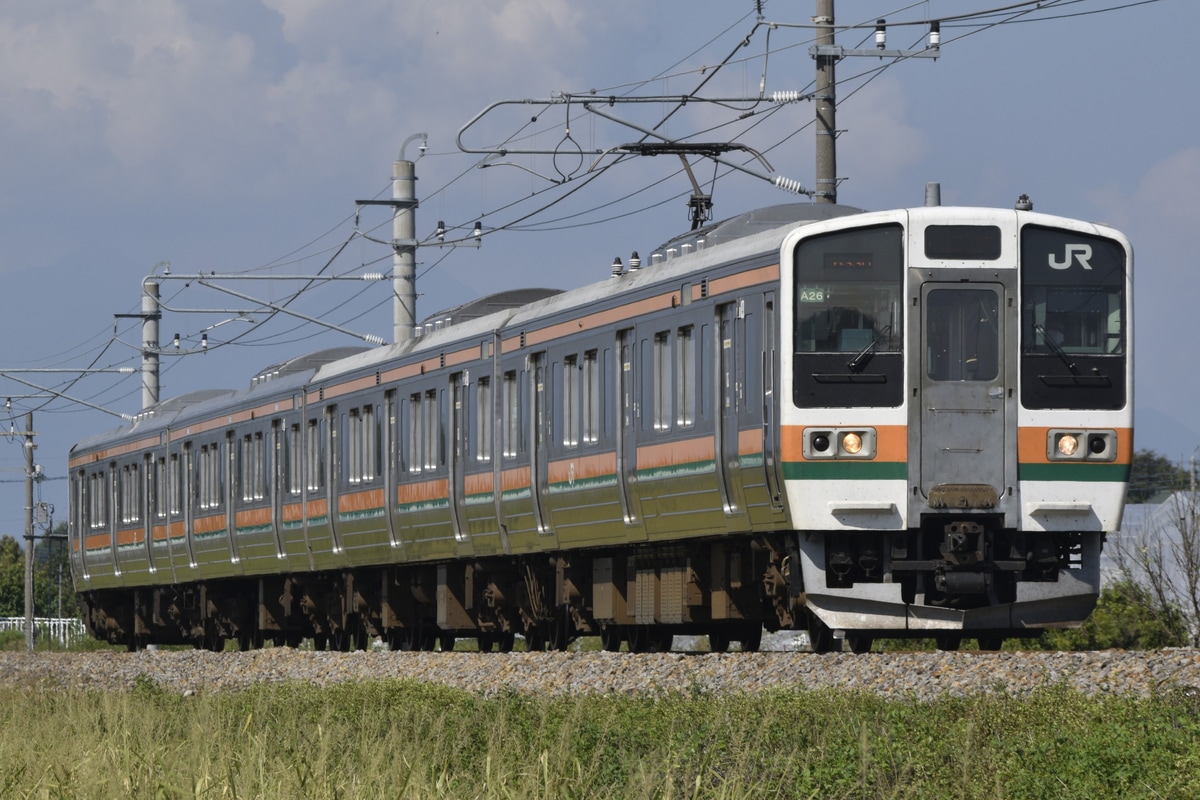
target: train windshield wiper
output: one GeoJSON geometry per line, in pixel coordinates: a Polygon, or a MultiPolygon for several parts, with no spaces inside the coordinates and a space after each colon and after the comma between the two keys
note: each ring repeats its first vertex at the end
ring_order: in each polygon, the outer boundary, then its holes
{"type": "Polygon", "coordinates": [[[1061,346],[1048,337],[1043,326],[1039,324],[1034,324],[1034,330],[1040,335],[1043,342],[1062,362],[1069,370],[1072,374],[1077,376],[1080,374],[1078,369],[1075,364],[1061,346]]]}
{"type": "Polygon", "coordinates": [[[872,358],[875,350],[884,338],[890,333],[891,324],[884,326],[863,349],[858,352],[852,360],[848,362],[847,367],[853,373],[858,373],[862,371],[872,358]]]}

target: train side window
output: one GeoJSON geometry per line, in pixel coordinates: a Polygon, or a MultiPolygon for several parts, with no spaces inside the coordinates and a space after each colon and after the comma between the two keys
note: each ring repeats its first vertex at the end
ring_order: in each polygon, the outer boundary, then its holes
{"type": "Polygon", "coordinates": [[[168,502],[170,491],[170,481],[166,458],[158,458],[155,467],[154,490],[154,511],[156,519],[162,520],[167,517],[168,502]]]}
{"type": "Polygon", "coordinates": [[[171,454],[169,468],[169,500],[168,511],[171,516],[178,516],[182,514],[183,504],[183,487],[184,479],[183,472],[180,466],[180,458],[178,454],[171,454]]]}
{"type": "Polygon", "coordinates": [[[408,471],[412,473],[421,473],[423,466],[422,448],[423,438],[423,407],[420,393],[410,394],[407,433],[407,461],[408,471]]]}
{"type": "Polygon", "coordinates": [[[676,383],[678,394],[677,423],[681,428],[692,428],[695,422],[696,404],[695,365],[695,345],[693,335],[693,326],[686,326],[678,329],[676,337],[676,383]]]}
{"type": "Polygon", "coordinates": [[[565,447],[578,447],[580,426],[579,421],[580,406],[579,399],[579,388],[580,378],[576,355],[570,355],[563,358],[561,387],[563,402],[563,437],[562,442],[565,447]]]}
{"type": "Polygon", "coordinates": [[[424,464],[426,469],[434,470],[438,468],[442,462],[441,453],[441,412],[437,389],[431,389],[426,392],[424,398],[424,435],[423,452],[425,460],[424,464]]]}
{"type": "Polygon", "coordinates": [[[582,396],[583,412],[582,416],[583,428],[582,438],[585,444],[593,444],[598,441],[599,435],[601,412],[602,394],[597,350],[591,350],[584,353],[584,359],[582,369],[582,396]]]}
{"type": "Polygon", "coordinates": [[[298,496],[302,494],[303,490],[302,476],[301,441],[300,426],[297,422],[289,427],[287,442],[286,465],[288,487],[289,495],[298,496]]]}
{"type": "Polygon", "coordinates": [[[516,371],[509,371],[503,375],[503,418],[504,422],[503,439],[503,454],[505,459],[514,459],[518,456],[521,441],[520,424],[519,383],[516,371]]]}
{"type": "Polygon", "coordinates": [[[480,463],[491,461],[493,430],[493,406],[490,376],[482,376],[477,379],[476,388],[476,415],[475,458],[480,463]]]}
{"type": "Polygon", "coordinates": [[[308,491],[320,491],[324,486],[324,444],[321,434],[320,419],[309,419],[306,430],[307,466],[306,474],[307,486],[308,491]]]}
{"type": "Polygon", "coordinates": [[[672,407],[672,384],[675,378],[672,368],[672,360],[669,331],[655,333],[653,344],[652,407],[653,413],[654,429],[658,431],[669,431],[671,427],[672,407]]]}
{"type": "Polygon", "coordinates": [[[348,451],[345,472],[349,483],[356,484],[373,480],[380,472],[378,432],[373,405],[365,405],[360,408],[350,409],[348,413],[347,447],[348,451]]]}
{"type": "Polygon", "coordinates": [[[89,476],[87,490],[89,502],[89,527],[94,530],[107,528],[107,505],[106,474],[102,470],[89,476]]]}

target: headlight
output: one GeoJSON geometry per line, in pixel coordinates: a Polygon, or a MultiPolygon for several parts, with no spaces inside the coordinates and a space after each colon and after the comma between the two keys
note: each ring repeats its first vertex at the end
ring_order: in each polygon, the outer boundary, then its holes
{"type": "Polygon", "coordinates": [[[1111,462],[1116,459],[1117,443],[1117,433],[1111,430],[1061,429],[1052,429],[1048,432],[1047,449],[1047,458],[1052,461],[1070,461],[1111,462]]]}
{"type": "Polygon", "coordinates": [[[803,433],[803,457],[810,460],[835,459],[874,459],[876,451],[876,430],[871,428],[838,429],[820,428],[808,428],[803,433]]]}

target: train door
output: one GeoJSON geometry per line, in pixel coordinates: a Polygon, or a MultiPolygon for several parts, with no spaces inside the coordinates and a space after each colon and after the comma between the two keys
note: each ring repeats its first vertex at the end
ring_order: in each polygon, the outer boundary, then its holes
{"type": "Polygon", "coordinates": [[[390,390],[385,393],[384,450],[383,476],[385,513],[389,542],[392,548],[402,548],[401,540],[399,536],[397,516],[395,509],[396,487],[398,482],[399,450],[399,407],[395,390],[390,390]]]}
{"type": "Polygon", "coordinates": [[[467,384],[468,378],[467,373],[455,373],[450,376],[450,432],[449,499],[452,526],[460,555],[471,554],[470,541],[466,526],[465,491],[465,464],[467,449],[467,426],[466,421],[469,417],[467,384]]]}
{"type": "Polygon", "coordinates": [[[741,486],[739,437],[742,411],[746,404],[744,375],[745,353],[740,321],[745,315],[745,301],[739,300],[720,305],[717,310],[717,403],[715,416],[717,463],[721,476],[723,499],[727,515],[743,514],[745,509],[741,486]]]}
{"type": "Polygon", "coordinates": [[[638,413],[636,387],[637,368],[635,363],[636,341],[636,331],[632,327],[618,332],[618,357],[616,381],[618,406],[617,410],[618,426],[616,441],[616,454],[619,494],[623,515],[627,525],[640,524],[640,506],[637,501],[636,471],[637,465],[637,439],[636,434],[638,413]]]}
{"type": "Polygon", "coordinates": [[[321,424],[323,428],[321,438],[322,446],[328,455],[322,466],[324,470],[323,482],[327,492],[327,521],[331,542],[331,551],[336,554],[342,553],[344,549],[339,530],[339,491],[342,472],[342,454],[340,450],[339,421],[336,405],[324,407],[321,424]]]}
{"type": "MultiPolygon", "coordinates": [[[[231,564],[240,563],[240,555],[237,538],[238,532],[235,500],[239,497],[241,484],[246,480],[245,465],[239,470],[237,438],[234,431],[226,431],[224,452],[227,480],[217,483],[221,488],[222,500],[225,511],[225,519],[231,564]]],[[[221,451],[218,449],[218,458],[221,451]]]]}
{"type": "Polygon", "coordinates": [[[186,442],[183,446],[183,520],[184,538],[189,567],[194,569],[197,565],[193,532],[194,526],[197,493],[196,466],[195,448],[192,442],[186,442]]]}
{"type": "Polygon", "coordinates": [[[549,435],[550,409],[548,405],[546,352],[542,351],[531,355],[529,376],[531,384],[532,414],[530,461],[531,497],[537,529],[540,534],[547,534],[551,533],[545,522],[542,500],[542,494],[548,481],[547,447],[549,435]]]}
{"type": "Polygon", "coordinates": [[[154,470],[154,458],[152,453],[148,453],[143,456],[140,480],[142,488],[138,500],[140,519],[142,526],[143,541],[149,572],[157,572],[157,566],[153,547],[156,499],[156,488],[154,480],[156,474],[154,470]]]}
{"type": "Polygon", "coordinates": [[[271,454],[271,462],[267,474],[271,475],[271,524],[276,546],[276,558],[283,559],[286,553],[283,535],[283,499],[288,491],[287,478],[287,462],[285,456],[284,420],[276,419],[271,422],[269,450],[271,454]]]}
{"type": "Polygon", "coordinates": [[[1012,432],[1006,420],[1008,371],[1004,345],[1007,298],[1013,296],[1012,288],[1000,283],[928,283],[921,287],[921,327],[920,400],[917,410],[920,441],[919,483],[923,497],[935,508],[994,507],[1004,492],[1007,459],[1012,449],[1007,445],[1012,432]]]}

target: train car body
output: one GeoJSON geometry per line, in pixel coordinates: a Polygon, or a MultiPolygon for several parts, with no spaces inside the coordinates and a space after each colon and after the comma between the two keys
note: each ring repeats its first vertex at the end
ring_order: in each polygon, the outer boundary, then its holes
{"type": "Polygon", "coordinates": [[[533,646],[563,647],[577,635],[598,634],[607,649],[662,650],[676,633],[708,634],[714,648],[757,648],[762,629],[806,629],[815,649],[867,646],[876,636],[930,636],[949,648],[968,635],[994,647],[1002,638],[1082,623],[1096,602],[1103,537],[1119,525],[1132,454],[1132,252],[1125,238],[1110,228],[1022,210],[928,207],[882,212],[797,204],[756,211],[674,240],[648,263],[570,292],[509,293],[459,310],[409,344],[304,357],[264,372],[249,389],[167,400],[121,429],[80,442],[72,451],[70,533],[73,575],[93,634],[115,642],[280,643],[354,647],[377,635],[395,647],[429,648],[466,635],[507,650],[519,633],[533,646]]]}

